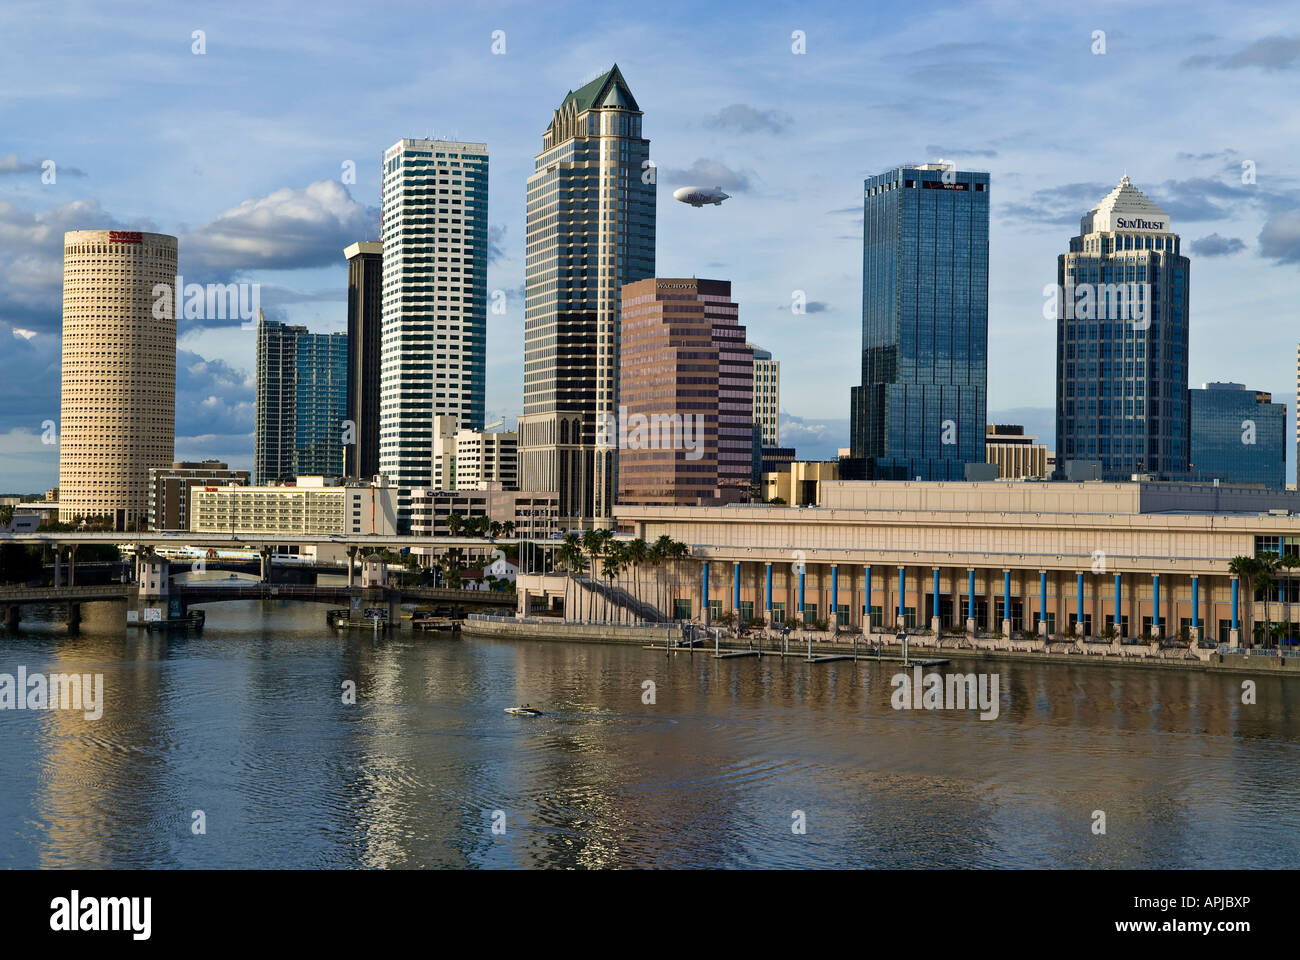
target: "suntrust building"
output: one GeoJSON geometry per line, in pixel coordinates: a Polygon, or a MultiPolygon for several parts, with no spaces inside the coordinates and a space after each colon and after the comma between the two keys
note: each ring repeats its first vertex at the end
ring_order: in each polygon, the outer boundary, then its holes
{"type": "Polygon", "coordinates": [[[1180,253],[1180,238],[1171,230],[1171,218],[1137,189],[1125,175],[1118,186],[1081,219],[1080,235],[1070,240],[1069,252],[1058,257],[1057,298],[1057,376],[1056,437],[1058,465],[1073,461],[1098,461],[1102,480],[1127,480],[1137,473],[1160,479],[1181,479],[1189,476],[1190,406],[1188,397],[1189,299],[1189,260],[1180,253]]]}

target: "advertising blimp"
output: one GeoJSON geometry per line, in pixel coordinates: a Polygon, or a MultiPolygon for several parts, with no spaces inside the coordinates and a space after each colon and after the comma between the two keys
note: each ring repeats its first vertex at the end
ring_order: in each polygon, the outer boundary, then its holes
{"type": "Polygon", "coordinates": [[[711,188],[695,186],[688,186],[677,189],[673,195],[676,200],[686,203],[698,208],[706,204],[720,205],[724,199],[728,199],[729,195],[722,191],[720,187],[711,188]]]}

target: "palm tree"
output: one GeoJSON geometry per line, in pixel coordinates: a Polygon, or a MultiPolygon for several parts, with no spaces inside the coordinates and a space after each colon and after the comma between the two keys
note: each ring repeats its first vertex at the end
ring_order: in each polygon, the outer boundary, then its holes
{"type": "Polygon", "coordinates": [[[1291,635],[1292,625],[1291,605],[1289,597],[1290,577],[1293,571],[1300,566],[1300,557],[1295,554],[1284,554],[1278,560],[1277,565],[1282,573],[1279,582],[1279,602],[1285,604],[1286,610],[1286,624],[1284,636],[1289,640],[1291,635]]]}
{"type": "Polygon", "coordinates": [[[1278,557],[1270,553],[1258,553],[1256,560],[1255,585],[1257,590],[1262,592],[1265,605],[1265,620],[1262,633],[1265,647],[1272,632],[1270,606],[1271,597],[1270,592],[1277,579],[1278,557]]]}
{"type": "Polygon", "coordinates": [[[1250,640],[1253,636],[1253,584],[1258,568],[1258,561],[1253,557],[1240,555],[1232,558],[1229,563],[1228,569],[1230,574],[1238,578],[1240,585],[1239,598],[1244,599],[1244,629],[1242,633],[1247,639],[1246,645],[1250,647],[1250,640]]]}
{"type": "Polygon", "coordinates": [[[455,537],[459,535],[464,525],[464,520],[458,513],[452,512],[446,519],[446,523],[450,536],[455,537]]]}
{"type": "Polygon", "coordinates": [[[640,566],[648,560],[649,549],[643,539],[637,538],[623,544],[623,556],[625,564],[631,568],[633,576],[633,594],[638,603],[640,603],[640,581],[639,572],[640,566]]]}

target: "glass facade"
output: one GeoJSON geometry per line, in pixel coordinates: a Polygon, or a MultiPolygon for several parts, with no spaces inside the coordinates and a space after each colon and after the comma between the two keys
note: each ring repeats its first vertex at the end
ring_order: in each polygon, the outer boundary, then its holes
{"type": "Polygon", "coordinates": [[[348,367],[348,337],[344,334],[311,334],[304,328],[261,319],[258,324],[255,428],[254,485],[270,484],[302,475],[342,476],[343,472],[343,422],[346,418],[348,367]]]}
{"type": "Polygon", "coordinates": [[[1246,389],[1242,384],[1224,383],[1208,383],[1203,388],[1189,390],[1191,417],[1191,474],[1194,479],[1265,485],[1275,489],[1285,489],[1286,429],[1286,405],[1271,402],[1271,394],[1246,389]]]}
{"type": "Polygon", "coordinates": [[[853,388],[851,410],[851,453],[862,462],[865,479],[962,480],[966,463],[983,463],[987,388],[989,174],[959,171],[934,164],[899,168],[865,180],[861,386],[853,388]]]}
{"type": "Polygon", "coordinates": [[[1136,474],[1148,474],[1160,479],[1187,479],[1189,463],[1190,410],[1187,395],[1188,358],[1189,260],[1180,254],[1180,238],[1170,231],[1170,217],[1138,191],[1125,176],[1118,187],[1082,219],[1080,236],[1071,239],[1069,252],[1058,257],[1056,446],[1058,466],[1072,460],[1099,462],[1101,480],[1124,481],[1136,474]]]}
{"type": "Polygon", "coordinates": [[[295,438],[293,460],[293,475],[343,476],[344,472],[343,422],[347,417],[346,411],[348,372],[348,338],[344,333],[330,334],[306,334],[298,338],[297,356],[295,438]]]}

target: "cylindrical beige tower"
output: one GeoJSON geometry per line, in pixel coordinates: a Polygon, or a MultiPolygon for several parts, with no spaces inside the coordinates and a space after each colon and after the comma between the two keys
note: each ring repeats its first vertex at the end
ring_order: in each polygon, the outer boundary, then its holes
{"type": "Polygon", "coordinates": [[[86,230],[65,232],[63,307],[59,514],[62,521],[108,515],[116,530],[136,529],[148,516],[148,469],[170,465],[174,452],[176,324],[172,298],[177,276],[177,238],[160,234],[110,230],[86,230]]]}

